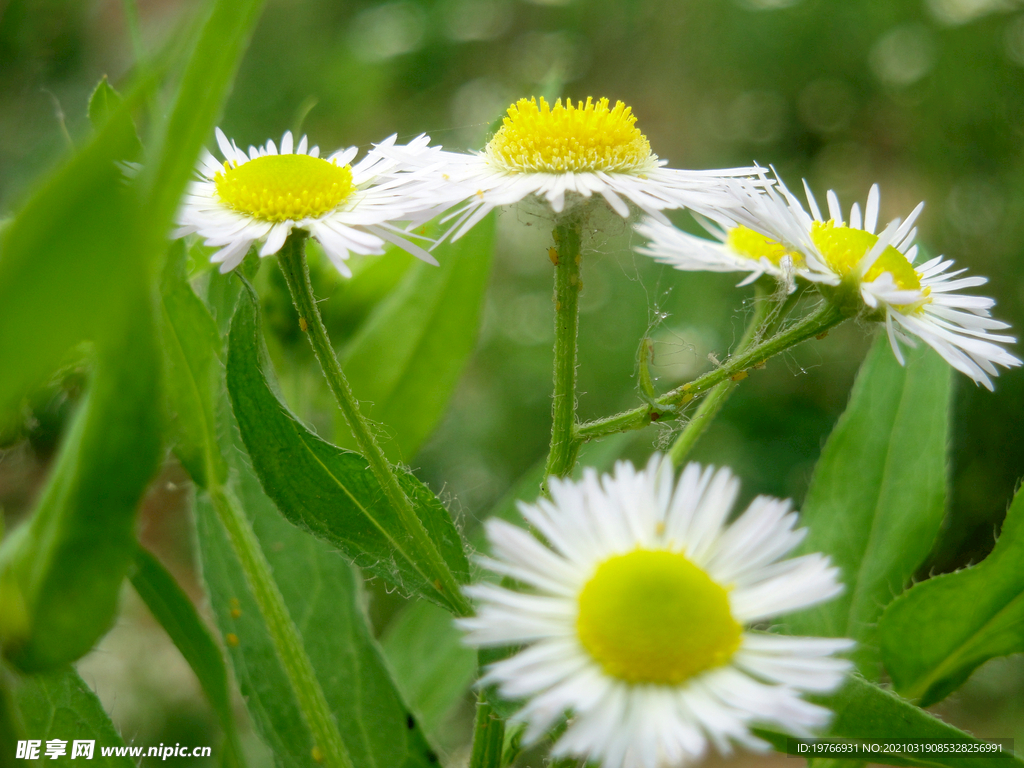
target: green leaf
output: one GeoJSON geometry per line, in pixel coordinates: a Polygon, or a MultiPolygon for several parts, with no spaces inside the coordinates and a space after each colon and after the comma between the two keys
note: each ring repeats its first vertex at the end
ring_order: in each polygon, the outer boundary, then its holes
{"type": "MultiPolygon", "coordinates": [[[[342,364],[355,396],[364,403],[366,416],[385,426],[385,434],[391,437],[381,444],[391,461],[410,460],[441,419],[465,365],[476,344],[483,300],[488,282],[494,248],[495,219],[492,214],[457,242],[442,245],[435,252],[441,267],[417,261],[386,300],[377,305],[344,352],[342,364]]],[[[343,447],[356,447],[346,424],[340,417],[336,432],[343,447]]]]}
{"type": "Polygon", "coordinates": [[[77,155],[47,180],[3,231],[0,245],[0,341],[0,412],[11,409],[12,403],[62,363],[71,347],[86,339],[100,339],[120,333],[120,328],[133,320],[127,309],[141,291],[137,219],[139,207],[135,189],[129,186],[118,162],[137,159],[137,138],[126,107],[121,107],[77,155]]]}
{"type": "Polygon", "coordinates": [[[853,656],[865,677],[876,680],[880,671],[876,624],[884,606],[903,590],[932,547],[945,513],[950,367],[924,344],[908,353],[905,367],[898,365],[884,334],[878,336],[855,382],[848,407],[825,444],[802,509],[802,523],[810,529],[802,551],[827,553],[840,569],[845,591],[839,597],[789,618],[787,630],[795,634],[851,637],[859,642],[853,656]]]}
{"type": "Polygon", "coordinates": [[[890,604],[882,616],[880,634],[882,658],[897,690],[927,706],[940,700],[960,686],[975,668],[991,658],[1024,651],[1024,492],[1018,491],[1005,519],[1001,535],[989,556],[979,565],[957,572],[938,576],[916,585],[890,604]]]}
{"type": "MultiPolygon", "coordinates": [[[[285,517],[294,524],[339,547],[349,559],[391,583],[454,610],[458,606],[434,584],[439,576],[417,561],[410,548],[407,535],[396,512],[390,507],[362,455],[333,446],[307,430],[275,395],[268,381],[272,371],[266,356],[255,294],[249,287],[240,297],[229,335],[227,370],[228,387],[241,435],[263,487],[285,517]]],[[[432,540],[458,581],[468,582],[469,570],[461,538],[446,509],[432,492],[410,473],[399,469],[399,480],[432,540]]]]}
{"type": "MultiPolygon", "coordinates": [[[[88,108],[88,117],[95,130],[101,130],[108,120],[113,118],[124,119],[127,113],[121,113],[125,106],[124,100],[120,95],[110,84],[105,74],[99,82],[90,97],[88,108]]],[[[132,154],[141,156],[142,146],[133,127],[133,132],[135,139],[132,154]]]]}
{"type": "MultiPolygon", "coordinates": [[[[237,466],[239,498],[252,521],[290,612],[294,619],[354,765],[405,768],[435,767],[437,759],[388,675],[380,650],[369,633],[354,570],[327,544],[317,540],[283,520],[247,469],[237,466]]],[[[204,577],[217,619],[232,658],[235,674],[257,729],[282,766],[315,766],[311,757],[312,741],[243,573],[209,502],[203,497],[197,505],[197,522],[204,577]]]]}
{"type": "Polygon", "coordinates": [[[191,289],[185,274],[185,246],[181,240],[171,246],[161,282],[161,335],[163,340],[165,385],[164,390],[168,420],[166,431],[177,456],[195,482],[204,488],[212,480],[222,484],[227,478],[227,469],[217,443],[217,421],[216,406],[222,385],[221,338],[216,323],[202,302],[191,289]]]}
{"type": "MultiPolygon", "coordinates": [[[[20,678],[14,686],[14,696],[20,710],[25,728],[25,738],[43,741],[40,756],[44,756],[46,739],[67,740],[67,755],[56,760],[46,760],[46,765],[82,765],[82,757],[71,760],[74,740],[95,740],[93,758],[86,765],[110,768],[134,768],[136,762],[128,756],[102,756],[101,747],[126,747],[94,694],[71,667],[48,673],[20,678]]],[[[5,756],[5,760],[13,758],[12,754],[5,756]]]]}
{"type": "MultiPolygon", "coordinates": [[[[862,740],[922,741],[931,740],[976,744],[983,742],[967,733],[945,723],[929,713],[857,675],[851,675],[838,692],[827,696],[808,697],[813,701],[832,710],[835,716],[823,737],[862,740]]],[[[926,766],[932,768],[976,768],[987,765],[1022,768],[1024,761],[1014,757],[988,758],[960,754],[916,756],[906,752],[904,757],[891,757],[880,754],[872,755],[871,762],[899,766],[926,766]]],[[[780,751],[785,751],[787,736],[759,730],[757,734],[767,739],[780,751]]]]}
{"type": "Polygon", "coordinates": [[[462,634],[455,626],[451,615],[446,611],[426,601],[410,602],[391,622],[382,638],[382,646],[398,686],[414,711],[418,713],[420,722],[428,734],[435,736],[446,716],[463,698],[477,675],[477,654],[461,643],[462,634]]]}
{"type": "Polygon", "coordinates": [[[0,550],[0,629],[5,655],[24,671],[49,670],[84,655],[109,627],[117,613],[120,585],[135,554],[135,521],[138,504],[157,466],[160,450],[158,410],[153,407],[158,398],[158,360],[148,298],[145,294],[132,323],[125,326],[122,343],[98,349],[92,382],[60,450],[59,456],[33,517],[5,539],[0,550]]]}
{"type": "Polygon", "coordinates": [[[168,118],[155,142],[157,160],[145,175],[150,189],[147,208],[155,233],[162,238],[167,230],[185,187],[192,175],[196,160],[218,117],[263,6],[263,0],[216,0],[190,56],[168,118]]]}
{"type": "Polygon", "coordinates": [[[171,575],[152,554],[138,547],[133,571],[130,575],[132,584],[154,616],[167,633],[195,673],[212,707],[216,713],[225,735],[226,765],[236,766],[245,764],[236,728],[226,665],[222,653],[190,600],[171,575]]]}

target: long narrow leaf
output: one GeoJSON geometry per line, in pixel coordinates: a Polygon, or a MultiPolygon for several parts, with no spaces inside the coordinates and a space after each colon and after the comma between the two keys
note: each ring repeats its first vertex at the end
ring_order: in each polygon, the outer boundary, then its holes
{"type": "Polygon", "coordinates": [[[170,637],[196,675],[224,731],[227,756],[226,765],[239,766],[245,764],[236,728],[226,665],[220,649],[210,634],[191,601],[174,579],[153,555],[139,546],[130,576],[132,584],[151,612],[170,637]]]}
{"type": "MultiPolygon", "coordinates": [[[[252,522],[304,644],[355,766],[421,768],[437,765],[437,759],[390,678],[378,647],[370,635],[360,604],[358,585],[353,569],[331,547],[284,521],[245,466],[235,465],[239,497],[252,522]]],[[[197,521],[204,576],[216,616],[230,653],[237,678],[256,727],[282,766],[313,766],[311,739],[239,564],[210,504],[204,497],[197,506],[197,521]]]]}
{"type": "Polygon", "coordinates": [[[949,367],[925,345],[909,352],[905,368],[896,361],[884,336],[879,337],[864,363],[854,385],[850,402],[824,447],[802,510],[802,521],[810,531],[803,545],[804,552],[826,552],[839,567],[846,590],[841,596],[813,609],[795,615],[787,622],[787,630],[797,634],[850,637],[860,642],[854,656],[865,677],[876,680],[880,670],[876,635],[878,619],[885,605],[903,590],[932,547],[943,518],[945,501],[950,379],[949,367]]]}
{"type": "MultiPolygon", "coordinates": [[[[495,221],[492,214],[458,242],[441,246],[436,252],[439,268],[417,260],[393,292],[375,308],[346,350],[342,363],[355,396],[363,402],[369,418],[385,425],[388,438],[381,445],[391,460],[410,460],[440,420],[476,342],[485,291],[487,287],[494,248],[495,221]]],[[[341,417],[337,430],[341,447],[356,447],[341,417]]]]}

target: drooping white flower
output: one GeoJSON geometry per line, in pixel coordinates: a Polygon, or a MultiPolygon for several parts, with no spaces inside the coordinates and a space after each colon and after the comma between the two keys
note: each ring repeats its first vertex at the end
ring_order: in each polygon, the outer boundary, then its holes
{"type": "Polygon", "coordinates": [[[664,768],[699,761],[710,743],[725,754],[736,744],[760,750],[768,746],[750,732],[755,723],[806,738],[827,723],[831,712],[801,699],[801,691],[827,692],[837,688],[851,664],[832,655],[854,645],[847,639],[796,637],[749,631],[750,625],[831,599],[843,589],[827,558],[819,554],[783,559],[804,537],[788,501],[759,496],[733,524],[725,524],[738,493],[738,482],[728,470],[689,464],[676,484],[671,461],[655,455],[643,471],[621,461],[610,476],[587,470],[580,482],[550,479],[551,498],[518,507],[526,520],[548,544],[506,521],[489,520],[486,529],[493,556],[480,559],[486,568],[527,585],[520,591],[483,583],[466,589],[479,605],[477,616],[458,620],[472,646],[527,646],[515,655],[490,666],[481,684],[497,684],[504,696],[526,702],[513,719],[527,724],[526,741],[536,740],[570,712],[569,726],[553,748],[554,755],[582,757],[606,768],[664,768]]]}
{"type": "Polygon", "coordinates": [[[933,348],[952,366],[991,390],[991,377],[999,375],[996,365],[1011,369],[1022,362],[999,345],[1015,343],[1015,337],[994,333],[1010,326],[991,317],[994,299],[960,293],[964,289],[986,284],[987,277],[960,277],[966,270],[951,271],[954,262],[939,256],[915,265],[918,249],[914,224],[924,205],[920,203],[905,220],[894,219],[877,235],[880,194],[877,184],[871,187],[863,213],[858,203],[853,204],[847,221],[834,191],[827,192],[829,218],[825,220],[809,187],[804,184],[810,213],[779,179],[775,185],[765,185],[759,190],[744,189],[747,199],[742,212],[732,211],[705,225],[718,242],[696,237],[654,220],[646,220],[636,227],[650,242],[636,250],[683,270],[748,271],[752,278],[768,273],[792,284],[794,277],[835,288],[830,296],[840,300],[857,297],[854,313],[868,320],[884,321],[894,354],[902,364],[901,342],[913,346],[917,337],[933,348]]]}
{"type": "MultiPolygon", "coordinates": [[[[428,200],[430,192],[440,184],[422,172],[400,172],[396,162],[375,150],[356,163],[357,148],[351,147],[321,159],[318,147],[309,148],[305,135],[295,146],[290,131],[284,134],[279,148],[273,141],[245,153],[218,128],[215,134],[224,160],[223,164],[207,151],[197,168],[200,178],[192,183],[179,210],[177,237],[196,232],[210,246],[221,246],[211,258],[225,273],[239,265],[252,245],[261,243],[260,257],[278,252],[293,229],[303,229],[320,242],[334,266],[345,276],[352,275],[346,263],[350,252],[367,255],[383,253],[384,241],[390,241],[431,264],[437,263],[427,250],[409,241],[410,229],[444,210],[428,200]]],[[[406,156],[415,157],[428,149],[429,137],[422,136],[400,149],[406,156]]],[[[378,146],[382,149],[394,147],[394,135],[378,146]]]]}
{"type": "Polygon", "coordinates": [[[546,202],[555,214],[562,213],[573,194],[585,199],[599,194],[615,212],[624,218],[630,217],[630,203],[656,219],[666,221],[661,210],[684,208],[707,214],[738,207],[739,200],[733,189],[758,182],[750,180],[763,170],[755,167],[700,171],[671,169],[652,152],[648,140],[635,125],[636,117],[621,101],[610,107],[607,97],[595,101],[588,97],[587,102],[557,101],[552,107],[542,98],[521,99],[508,108],[503,124],[481,153],[465,154],[434,149],[413,158],[399,147],[381,151],[411,167],[432,168],[448,185],[442,193],[451,203],[466,202],[451,218],[455,220],[450,230],[457,239],[496,207],[513,204],[533,196],[546,202]]]}

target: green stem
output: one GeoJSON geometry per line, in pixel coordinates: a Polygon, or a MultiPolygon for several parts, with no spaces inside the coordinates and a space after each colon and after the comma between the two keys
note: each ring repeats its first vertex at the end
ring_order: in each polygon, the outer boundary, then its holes
{"type": "Polygon", "coordinates": [[[577,439],[584,442],[617,433],[640,429],[655,421],[663,421],[677,418],[679,406],[689,402],[724,381],[763,364],[772,357],[810,338],[821,335],[847,318],[839,308],[828,302],[823,302],[818,309],[791,327],[731,358],[724,364],[712,371],[657,398],[653,402],[619,414],[580,425],[576,431],[577,439]]]}
{"type": "Polygon", "coordinates": [[[494,711],[481,690],[478,696],[474,732],[469,768],[502,768],[502,759],[505,731],[505,723],[494,711]]]}
{"type": "Polygon", "coordinates": [[[303,329],[306,333],[322,371],[363,456],[381,487],[390,505],[398,515],[410,537],[419,560],[425,564],[435,579],[434,585],[443,600],[459,615],[468,615],[473,612],[458,583],[431,539],[400,484],[394,471],[377,442],[342,371],[316,304],[305,258],[305,241],[308,235],[302,230],[294,230],[278,254],[278,261],[287,283],[303,329]]]}
{"type": "Polygon", "coordinates": [[[555,283],[554,300],[555,306],[554,385],[552,404],[552,427],[550,448],[545,473],[545,479],[551,476],[563,477],[571,472],[575,464],[580,445],[576,437],[576,401],[577,345],[579,312],[578,301],[581,288],[580,272],[582,224],[577,218],[557,225],[553,233],[556,246],[555,283]]]}
{"type": "Polygon", "coordinates": [[[352,762],[338,730],[337,725],[305,649],[298,631],[288,611],[254,531],[236,499],[221,486],[211,484],[208,493],[228,536],[241,565],[252,593],[257,602],[278,656],[282,663],[301,711],[314,739],[312,759],[332,768],[352,768],[352,762]]]}
{"type": "MultiPolygon", "coordinates": [[[[723,406],[738,383],[733,377],[715,385],[701,401],[699,406],[678,436],[668,453],[675,467],[679,467],[697,441],[701,437],[723,406]]],[[[760,338],[771,319],[770,309],[772,304],[771,297],[759,281],[755,286],[755,292],[752,316],[734,354],[741,354],[760,338]]]]}

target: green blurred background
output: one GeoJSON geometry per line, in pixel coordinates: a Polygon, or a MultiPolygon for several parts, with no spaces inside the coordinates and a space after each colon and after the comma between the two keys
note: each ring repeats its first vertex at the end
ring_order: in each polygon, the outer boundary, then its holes
{"type": "MultiPolygon", "coordinates": [[[[923,242],[992,282],[980,291],[997,298],[996,316],[1024,329],[1024,4],[1015,0],[557,0],[403,0],[386,3],[270,0],[220,124],[241,145],[258,144],[298,126],[325,149],[427,133],[450,149],[480,149],[501,112],[520,95],[605,96],[631,105],[655,152],[675,167],[707,168],[758,163],[774,165],[793,187],[804,176],[816,190],[835,189],[846,208],[880,182],[883,219],[906,215],[921,198],[928,202],[920,221],[923,242]]],[[[508,209],[500,214],[498,251],[477,347],[444,420],[422,451],[404,459],[451,503],[467,533],[544,453],[549,433],[552,326],[550,221],[508,209]]],[[[710,366],[708,355],[724,356],[742,331],[752,290],[734,288],[736,277],[675,272],[630,252],[636,241],[623,221],[609,215],[585,254],[581,328],[580,416],[591,419],[636,404],[636,351],[644,334],[656,340],[653,372],[662,388],[672,387],[710,366]]],[[[117,0],[0,0],[0,219],[15,211],[35,181],[87,134],[86,97],[102,75],[124,84],[136,59],[123,5],[117,0]]],[[[694,454],[695,459],[733,465],[747,492],[802,498],[821,445],[841,411],[872,331],[849,323],[822,341],[807,344],[745,380],[694,454]]],[[[987,553],[1024,465],[1024,373],[1001,375],[994,394],[957,377],[949,522],[922,576],[978,561],[987,553]]],[[[80,667],[131,739],[209,743],[214,729],[186,666],[130,595],[122,623],[80,667]]],[[[82,381],[73,371],[33,397],[29,418],[0,454],[0,503],[11,524],[31,505],[82,381]]],[[[291,405],[329,437],[335,428],[331,402],[293,320],[284,284],[271,262],[259,274],[275,360],[291,405]]],[[[1024,668],[1019,657],[989,665],[943,712],[981,735],[1024,738],[1024,668]]],[[[141,535],[201,601],[200,581],[193,566],[189,490],[183,472],[168,464],[145,504],[141,535]]],[[[341,347],[410,261],[397,255],[356,265],[369,276],[353,287],[322,265],[313,276],[334,340],[341,347]]],[[[154,52],[191,27],[202,7],[196,0],[139,2],[140,48],[154,52]]],[[[398,600],[370,585],[370,614],[383,632],[398,600]]],[[[653,428],[628,444],[625,452],[640,461],[671,435],[653,428]]],[[[456,714],[449,748],[457,755],[460,727],[456,714]]]]}

